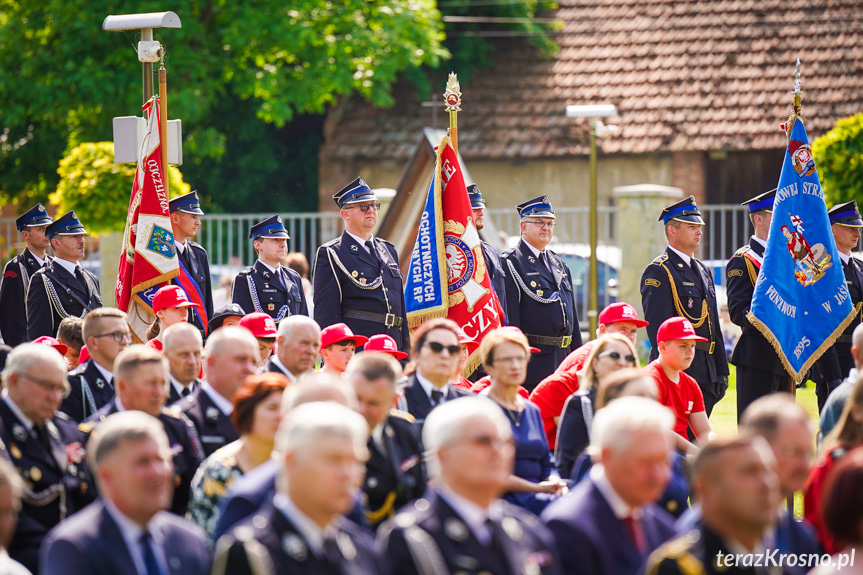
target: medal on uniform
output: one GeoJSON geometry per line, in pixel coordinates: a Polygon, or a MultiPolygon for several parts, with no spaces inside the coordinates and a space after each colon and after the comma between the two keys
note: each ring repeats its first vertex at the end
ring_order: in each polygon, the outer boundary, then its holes
{"type": "Polygon", "coordinates": [[[268,310],[270,311],[274,311],[275,309],[275,304],[270,303],[269,305],[268,303],[268,310]]]}
{"type": "Polygon", "coordinates": [[[300,562],[304,561],[308,555],[308,551],[304,542],[296,533],[286,533],[282,538],[282,546],[285,552],[294,560],[300,562]]]}
{"type": "Polygon", "coordinates": [[[39,468],[34,466],[30,470],[29,474],[31,478],[34,482],[38,482],[40,481],[42,477],[42,473],[40,469],[39,468]]]}
{"type": "Polygon", "coordinates": [[[18,423],[15,423],[12,429],[13,435],[17,440],[22,442],[26,440],[28,433],[24,426],[18,423]]]}
{"type": "Polygon", "coordinates": [[[461,543],[466,541],[468,537],[468,529],[465,524],[456,518],[450,517],[444,522],[444,531],[447,536],[457,542],[461,543]]]}
{"type": "Polygon", "coordinates": [[[16,444],[10,444],[9,450],[11,455],[14,459],[21,459],[22,455],[20,450],[16,444]]]}
{"type": "Polygon", "coordinates": [[[531,281],[531,287],[535,288],[537,287],[537,283],[535,281],[531,281]]]}
{"type": "Polygon", "coordinates": [[[351,276],[354,278],[357,278],[359,274],[357,274],[359,273],[355,270],[351,272],[351,276]]]}
{"type": "Polygon", "coordinates": [[[208,420],[215,421],[218,419],[218,409],[215,407],[211,406],[206,409],[206,411],[205,415],[208,420]]]}
{"type": "Polygon", "coordinates": [[[366,285],[367,281],[367,279],[365,278],[360,278],[359,282],[360,282],[361,285],[366,285]]]}
{"type": "Polygon", "coordinates": [[[543,290],[537,290],[536,294],[538,295],[536,296],[542,297],[544,292],[543,290]]]}
{"type": "Polygon", "coordinates": [[[693,307],[693,299],[691,298],[689,298],[687,304],[689,309],[692,309],[693,307]]]}

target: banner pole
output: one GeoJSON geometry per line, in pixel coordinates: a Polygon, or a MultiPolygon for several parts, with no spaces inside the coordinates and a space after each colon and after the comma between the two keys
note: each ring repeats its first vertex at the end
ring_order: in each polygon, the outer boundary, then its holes
{"type": "Polygon", "coordinates": [[[164,59],[165,51],[163,46],[161,53],[161,64],[158,72],[159,94],[159,108],[160,120],[159,125],[162,169],[163,173],[162,178],[166,197],[169,197],[169,177],[168,154],[167,129],[167,93],[166,70],[164,64],[164,59]]]}
{"type": "Polygon", "coordinates": [[[457,155],[458,153],[458,140],[457,113],[461,110],[460,106],[461,102],[461,95],[459,83],[456,75],[453,71],[449,76],[444,94],[445,105],[450,117],[450,122],[449,135],[451,140],[451,144],[457,155]]]}

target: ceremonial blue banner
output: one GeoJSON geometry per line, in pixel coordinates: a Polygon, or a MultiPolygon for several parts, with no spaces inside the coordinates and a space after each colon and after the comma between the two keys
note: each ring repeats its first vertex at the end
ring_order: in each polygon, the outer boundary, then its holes
{"type": "Polygon", "coordinates": [[[449,292],[446,277],[446,260],[443,248],[443,230],[441,196],[440,186],[435,187],[435,179],[433,175],[428,192],[427,199],[420,222],[417,239],[412,253],[405,290],[406,311],[411,327],[415,327],[428,317],[445,317],[447,309],[444,299],[449,292]]]}
{"type": "Polygon", "coordinates": [[[748,319],[773,345],[789,374],[798,382],[852,321],[854,314],[828,216],[813,156],[802,120],[798,118],[793,122],[775,198],[766,252],[758,277],[748,319]]]}

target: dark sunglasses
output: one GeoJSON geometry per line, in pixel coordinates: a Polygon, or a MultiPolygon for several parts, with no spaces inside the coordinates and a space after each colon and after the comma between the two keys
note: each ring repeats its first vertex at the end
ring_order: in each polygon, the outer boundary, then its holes
{"type": "MultiPolygon", "coordinates": [[[[613,361],[617,361],[621,359],[621,354],[616,351],[607,351],[599,354],[598,359],[606,356],[610,357],[613,361]]],[[[628,354],[623,358],[629,363],[635,363],[636,358],[633,354],[628,354]]]]}
{"type": "Polygon", "coordinates": [[[368,203],[360,204],[352,206],[346,209],[358,208],[361,212],[366,213],[373,209],[376,211],[379,211],[381,207],[381,202],[375,202],[373,203],[368,203]]]}
{"type": "Polygon", "coordinates": [[[445,346],[438,342],[427,342],[426,345],[428,347],[436,354],[441,354],[444,350],[448,351],[449,355],[453,356],[460,353],[461,349],[459,345],[453,345],[445,346]]]}

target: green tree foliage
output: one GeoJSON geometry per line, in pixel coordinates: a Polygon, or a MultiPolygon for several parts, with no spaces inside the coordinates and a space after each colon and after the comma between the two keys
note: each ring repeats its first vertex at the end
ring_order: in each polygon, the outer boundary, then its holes
{"type": "MultiPolygon", "coordinates": [[[[289,2],[237,0],[182,0],[170,6],[181,17],[183,28],[157,31],[155,36],[166,46],[169,75],[169,117],[182,119],[189,150],[183,155],[199,162],[197,171],[209,174],[214,166],[223,164],[231,145],[240,153],[261,152],[258,157],[232,161],[245,162],[243,177],[253,175],[257,160],[263,164],[262,173],[270,176],[255,189],[278,187],[286,173],[278,168],[295,142],[284,143],[276,151],[262,150],[280,139],[275,130],[299,114],[321,114],[341,97],[357,93],[376,105],[392,105],[390,90],[401,70],[437,63],[446,53],[439,13],[431,0],[293,0],[289,2]]],[[[35,2],[4,0],[0,6],[0,140],[0,202],[25,195],[41,200],[57,186],[57,161],[79,143],[110,139],[113,116],[140,115],[142,70],[134,52],[139,32],[104,33],[100,28],[105,15],[146,11],[140,2],[129,0],[44,0],[35,2]]],[[[235,177],[224,182],[225,197],[238,196],[235,177]]]]}
{"type": "Polygon", "coordinates": [[[820,179],[828,204],[844,203],[854,199],[863,200],[863,113],[836,121],[836,126],[813,142],[812,147],[817,164],[820,179]]]}
{"type": "MultiPolygon", "coordinates": [[[[113,142],[97,142],[79,144],[61,161],[58,171],[60,182],[56,191],[49,196],[51,202],[59,206],[58,215],[74,209],[88,230],[96,233],[111,232],[122,232],[125,225],[135,170],[135,164],[113,164],[113,142]]],[[[184,182],[180,171],[172,165],[169,171],[169,196],[173,197],[190,192],[190,185],[184,182]]]]}

